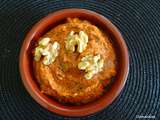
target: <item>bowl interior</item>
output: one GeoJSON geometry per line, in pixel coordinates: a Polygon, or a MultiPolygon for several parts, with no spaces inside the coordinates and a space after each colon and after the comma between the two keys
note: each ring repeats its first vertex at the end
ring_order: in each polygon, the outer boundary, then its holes
{"type": "Polygon", "coordinates": [[[44,18],[33,27],[26,37],[22,46],[21,52],[20,55],[20,70],[23,82],[28,91],[35,100],[40,104],[49,110],[62,115],[69,116],[84,116],[98,111],[102,109],[111,103],[116,97],[120,92],[124,85],[128,72],[128,55],[127,48],[123,39],[121,35],[115,26],[108,20],[102,16],[94,12],[82,9],[65,9],[67,10],[63,10],[53,13],[49,14],[48,16],[44,18]],[[67,17],[77,17],[81,19],[87,20],[101,29],[106,33],[108,34],[111,39],[111,43],[112,42],[116,52],[118,63],[117,70],[118,72],[115,78],[115,79],[110,87],[103,96],[95,101],[92,102],[84,105],[76,106],[72,106],[64,105],[60,103],[41,93],[35,78],[33,74],[32,57],[32,51],[34,46],[38,39],[42,36],[52,28],[59,24],[64,23],[67,17]]]}

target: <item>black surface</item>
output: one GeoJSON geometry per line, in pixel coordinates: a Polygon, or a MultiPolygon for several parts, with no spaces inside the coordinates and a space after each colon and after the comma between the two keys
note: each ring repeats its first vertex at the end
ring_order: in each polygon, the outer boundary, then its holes
{"type": "Polygon", "coordinates": [[[65,0],[67,1],[57,0],[0,0],[0,120],[61,120],[63,119],[70,120],[74,119],[79,120],[129,120],[136,119],[136,115],[150,115],[155,116],[157,120],[160,120],[160,50],[160,0],[102,0],[97,1],[91,0],[65,0]],[[73,8],[71,7],[86,8],[98,12],[111,20],[120,30],[128,46],[130,57],[130,72],[124,89],[117,99],[108,107],[99,113],[83,118],[69,118],[56,115],[44,109],[32,99],[23,86],[21,80],[18,67],[19,62],[18,58],[21,45],[26,34],[34,24],[49,13],[64,8],[73,8]]]}

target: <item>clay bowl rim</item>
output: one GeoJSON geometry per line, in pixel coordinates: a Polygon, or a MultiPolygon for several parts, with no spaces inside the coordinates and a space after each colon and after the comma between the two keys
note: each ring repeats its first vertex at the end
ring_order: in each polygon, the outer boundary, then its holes
{"type": "Polygon", "coordinates": [[[48,110],[55,113],[63,116],[74,117],[80,117],[89,115],[97,112],[103,109],[113,102],[113,101],[119,94],[124,86],[125,83],[128,75],[129,67],[129,61],[128,50],[124,40],[118,29],[106,18],[103,16],[97,13],[90,10],[75,8],[71,8],[69,9],[64,9],[51,13],[45,17],[40,20],[39,22],[34,25],[27,35],[24,40],[20,51],[19,61],[19,67],[20,73],[23,83],[25,87],[29,93],[33,98],[36,101],[42,106],[48,110]],[[93,19],[98,22],[104,25],[100,27],[105,27],[107,28],[107,32],[110,32],[114,38],[114,40],[119,48],[116,48],[119,50],[121,62],[121,67],[122,67],[118,75],[119,75],[112,85],[110,89],[100,98],[93,102],[89,103],[85,105],[75,106],[67,106],[57,102],[54,100],[41,93],[30,72],[30,64],[28,58],[27,52],[34,38],[39,37],[41,36],[44,31],[44,28],[47,29],[53,21],[64,19],[64,17],[86,17],[86,19],[93,19]]]}

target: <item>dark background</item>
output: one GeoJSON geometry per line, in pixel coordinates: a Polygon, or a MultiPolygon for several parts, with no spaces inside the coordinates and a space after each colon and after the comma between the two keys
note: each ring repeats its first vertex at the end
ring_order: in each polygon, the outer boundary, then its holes
{"type": "Polygon", "coordinates": [[[129,120],[136,119],[136,115],[150,115],[155,116],[157,120],[160,120],[160,50],[160,0],[96,0],[64,0],[66,1],[58,0],[0,0],[0,120],[72,120],[72,119],[79,120],[129,120]],[[71,7],[84,8],[95,11],[103,15],[112,21],[120,30],[125,40],[129,50],[130,56],[130,69],[128,78],[125,87],[122,92],[114,102],[108,107],[102,111],[91,116],[80,118],[69,118],[56,115],[44,109],[32,99],[25,89],[21,81],[18,66],[19,60],[18,60],[20,48],[26,34],[34,24],[49,13],[65,8],[73,8],[71,7]]]}

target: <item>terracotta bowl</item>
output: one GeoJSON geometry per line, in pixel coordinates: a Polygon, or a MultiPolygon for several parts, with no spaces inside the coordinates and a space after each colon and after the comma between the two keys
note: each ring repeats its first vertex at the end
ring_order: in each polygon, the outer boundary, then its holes
{"type": "Polygon", "coordinates": [[[21,77],[25,87],[29,93],[34,99],[36,101],[42,106],[48,110],[52,112],[56,113],[60,115],[73,117],[77,117],[89,115],[97,112],[103,109],[113,102],[120,92],[124,86],[128,74],[129,68],[129,64],[128,51],[125,42],[117,28],[106,18],[99,14],[89,10],[81,9],[65,9],[50,14],[41,20],[36,24],[33,27],[29,32],[24,40],[20,53],[20,61],[19,65],[21,77]],[[68,17],[76,17],[90,21],[93,24],[99,27],[105,31],[110,36],[118,57],[118,73],[115,78],[115,79],[106,93],[100,98],[93,102],[84,105],[76,106],[70,106],[64,105],[52,99],[44,94],[41,93],[37,83],[33,74],[32,63],[33,57],[32,59],[32,54],[31,52],[34,46],[35,42],[36,41],[49,30],[55,26],[64,22],[64,20],[68,17]]]}

